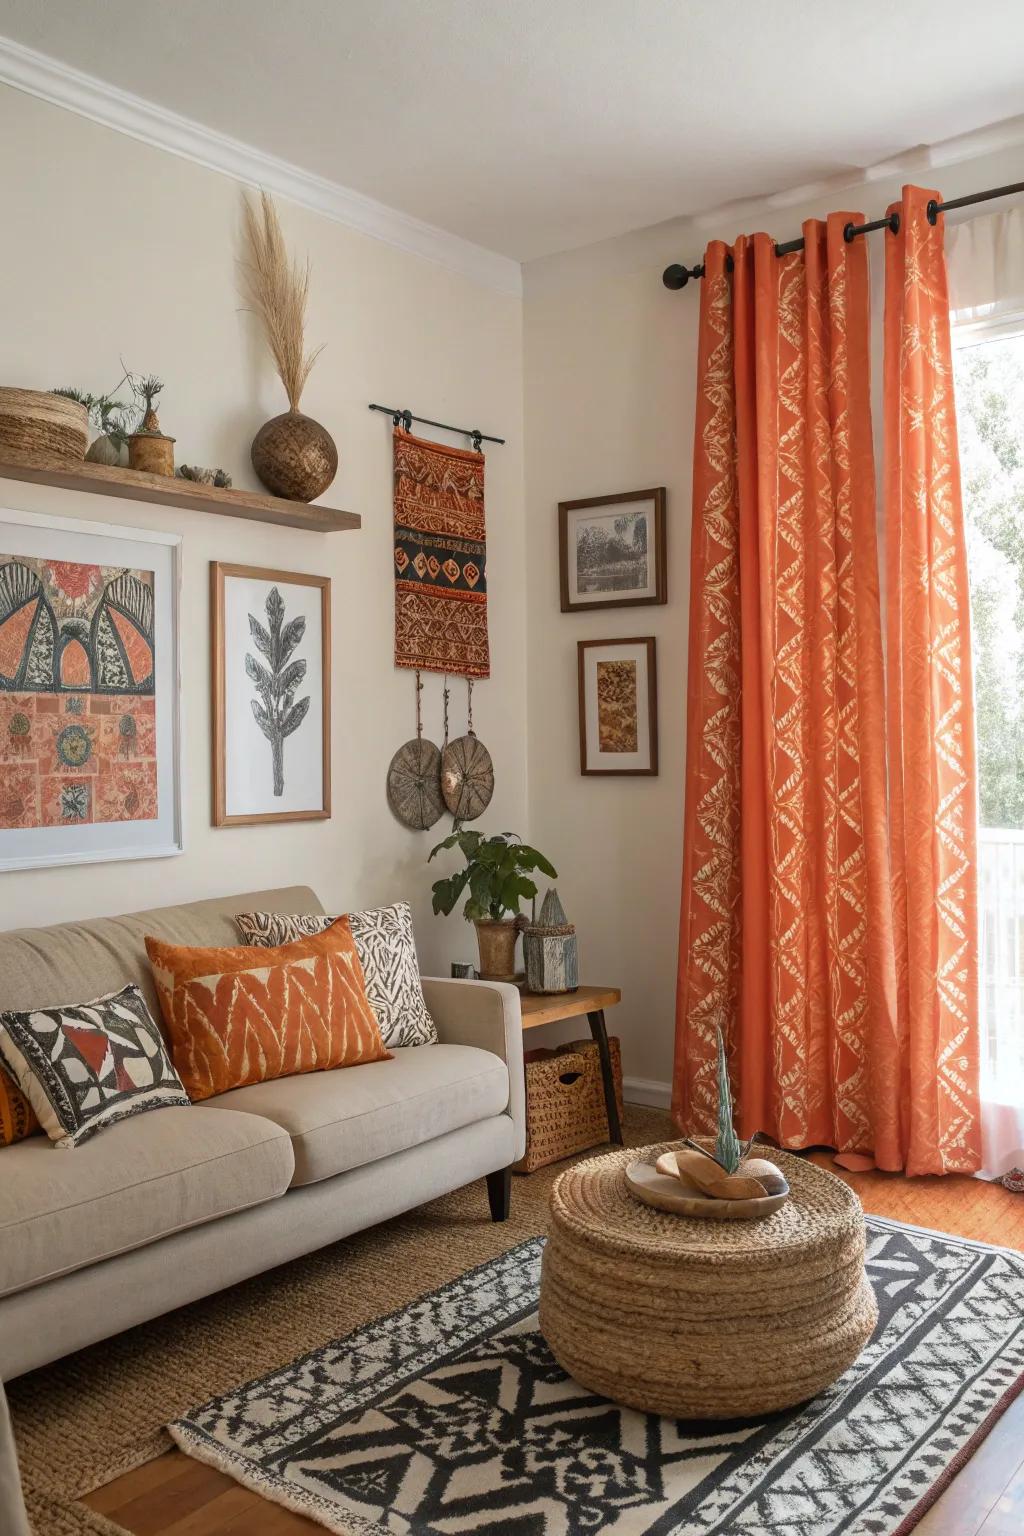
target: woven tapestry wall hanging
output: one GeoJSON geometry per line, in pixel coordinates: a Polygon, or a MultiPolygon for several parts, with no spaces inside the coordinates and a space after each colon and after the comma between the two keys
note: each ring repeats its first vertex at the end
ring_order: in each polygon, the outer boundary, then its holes
{"type": "Polygon", "coordinates": [[[397,426],[394,433],[395,608],[395,666],[476,678],[489,677],[489,652],[487,622],[484,457],[480,452],[450,447],[420,439],[397,426]]]}

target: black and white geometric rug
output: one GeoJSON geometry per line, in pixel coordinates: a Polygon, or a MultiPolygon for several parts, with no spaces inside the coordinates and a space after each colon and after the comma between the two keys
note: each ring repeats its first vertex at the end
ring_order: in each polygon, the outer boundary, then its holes
{"type": "Polygon", "coordinates": [[[343,1536],[635,1536],[906,1536],[1024,1384],[1024,1255],[868,1217],[868,1270],[880,1305],[879,1329],[854,1366],[831,1388],[806,1405],[759,1423],[674,1421],[620,1408],[579,1388],[554,1362],[535,1324],[541,1241],[531,1240],[420,1300],[255,1382],[214,1400],[168,1427],[181,1449],[343,1536]]]}

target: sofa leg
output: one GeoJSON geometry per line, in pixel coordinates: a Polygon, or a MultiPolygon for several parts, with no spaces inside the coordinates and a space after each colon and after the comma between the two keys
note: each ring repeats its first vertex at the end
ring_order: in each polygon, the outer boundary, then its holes
{"type": "Polygon", "coordinates": [[[486,1175],[487,1192],[492,1222],[502,1222],[508,1219],[510,1211],[512,1172],[509,1166],[486,1175]]]}

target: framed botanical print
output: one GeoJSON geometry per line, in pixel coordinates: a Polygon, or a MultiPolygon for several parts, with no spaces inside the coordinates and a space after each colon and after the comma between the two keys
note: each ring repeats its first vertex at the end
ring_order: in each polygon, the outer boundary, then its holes
{"type": "Polygon", "coordinates": [[[652,637],[578,642],[578,677],[581,774],[658,775],[658,750],[656,663],[656,640],[652,637]]]}
{"type": "Polygon", "coordinates": [[[180,536],[121,526],[0,509],[0,870],[174,855],[182,851],[179,635],[180,536]]]}
{"type": "Polygon", "coordinates": [[[559,539],[561,606],[562,612],[667,603],[665,487],[559,503],[559,539]]]}
{"type": "Polygon", "coordinates": [[[330,579],[325,577],[215,562],[211,564],[211,599],[213,824],[217,826],[328,818],[330,814],[330,579]]]}

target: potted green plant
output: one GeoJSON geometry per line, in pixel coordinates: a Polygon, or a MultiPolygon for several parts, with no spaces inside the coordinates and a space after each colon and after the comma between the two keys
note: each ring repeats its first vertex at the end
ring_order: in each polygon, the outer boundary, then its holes
{"type": "Polygon", "coordinates": [[[515,952],[521,899],[534,897],[538,889],[530,874],[538,870],[553,880],[558,874],[547,858],[509,832],[486,838],[481,832],[457,830],[433,848],[428,859],[445,850],[458,846],[466,861],[465,867],[446,879],[439,880],[433,884],[433,912],[450,915],[467,887],[470,891],[463,910],[465,918],[476,925],[481,976],[488,980],[513,981],[515,976],[515,952]]]}

